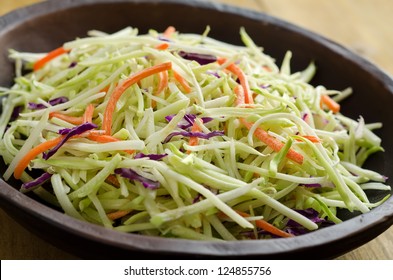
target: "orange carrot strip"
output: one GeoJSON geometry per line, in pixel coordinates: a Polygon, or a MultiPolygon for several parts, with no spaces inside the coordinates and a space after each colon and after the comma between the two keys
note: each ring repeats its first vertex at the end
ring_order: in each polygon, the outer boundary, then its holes
{"type": "Polygon", "coordinates": [[[54,147],[59,143],[60,143],[65,136],[59,136],[59,137],[49,140],[38,145],[32,149],[28,151],[18,163],[15,168],[14,173],[14,177],[19,180],[23,172],[30,162],[32,160],[38,155],[41,153],[45,152],[45,151],[54,147]]]}
{"type": "Polygon", "coordinates": [[[325,105],[334,113],[338,113],[340,110],[340,104],[339,104],[330,97],[331,96],[325,95],[321,95],[321,103],[325,105]]]}
{"type": "MultiPolygon", "coordinates": [[[[268,146],[274,150],[274,151],[279,152],[284,145],[284,143],[283,143],[267,133],[266,131],[261,128],[257,128],[255,131],[254,135],[268,146]]],[[[304,159],[302,155],[292,149],[290,149],[287,154],[286,157],[300,164],[302,164],[304,159]]],[[[244,125],[250,130],[253,124],[253,123],[248,122],[243,118],[239,119],[243,125],[244,125]]]]}
{"type": "MultiPolygon", "coordinates": [[[[199,141],[199,138],[194,136],[191,136],[189,140],[189,144],[190,146],[194,146],[198,145],[199,141]]],[[[202,130],[200,126],[198,125],[196,121],[195,120],[191,129],[192,132],[201,132],[202,130]]]]}
{"type": "Polygon", "coordinates": [[[69,52],[69,50],[66,50],[62,47],[60,47],[52,51],[47,54],[42,58],[36,61],[33,66],[33,70],[36,71],[40,69],[47,63],[51,60],[65,53],[69,52]]]}
{"type": "MultiPolygon", "coordinates": [[[[14,177],[19,180],[24,170],[28,165],[31,160],[41,153],[56,146],[66,136],[59,136],[59,137],[49,140],[40,144],[32,149],[20,160],[15,168],[14,173],[14,177]]],[[[101,135],[92,131],[86,136],[91,140],[101,143],[105,143],[119,141],[121,140],[109,135],[101,135]]],[[[126,150],[124,151],[132,155],[134,152],[133,150],[126,150]]],[[[93,108],[94,110],[94,105],[93,108]]]]}
{"type": "Polygon", "coordinates": [[[167,71],[163,71],[158,74],[159,75],[160,81],[157,88],[155,95],[159,95],[168,85],[168,73],[167,71]]]}
{"type": "MultiPolygon", "coordinates": [[[[231,65],[228,65],[226,69],[227,69],[235,75],[237,76],[244,91],[245,99],[245,103],[249,104],[253,104],[254,103],[250,88],[249,87],[247,78],[244,72],[237,66],[233,63],[229,64],[231,65]]],[[[224,64],[227,60],[224,58],[218,58],[217,61],[220,65],[224,64]]]]}
{"type": "Polygon", "coordinates": [[[49,118],[51,118],[55,117],[59,119],[63,120],[72,124],[79,125],[83,123],[83,117],[76,117],[67,115],[57,112],[52,112],[49,114],[49,118]]]}
{"type": "MultiPolygon", "coordinates": [[[[303,135],[301,136],[309,140],[314,143],[320,143],[321,141],[318,137],[310,135],[303,135]]],[[[297,139],[297,141],[302,141],[301,139],[297,139]]]]}
{"type": "Polygon", "coordinates": [[[272,72],[272,70],[269,66],[265,65],[261,67],[266,71],[271,72],[272,72]]]}
{"type": "MultiPolygon", "coordinates": [[[[158,73],[159,79],[159,83],[157,87],[157,89],[154,95],[157,96],[163,91],[165,90],[165,89],[168,85],[168,73],[167,71],[163,71],[158,73]]],[[[154,100],[152,100],[152,108],[155,108],[156,106],[156,101],[154,100]]]]}
{"type": "MultiPolygon", "coordinates": [[[[264,220],[260,219],[262,220],[256,220],[255,223],[258,228],[262,229],[271,233],[278,236],[285,237],[293,237],[293,235],[282,230],[278,228],[264,220]]],[[[246,213],[240,211],[236,211],[240,216],[245,217],[250,217],[250,215],[246,213]]]]}
{"type": "Polygon", "coordinates": [[[157,103],[156,100],[151,100],[151,107],[154,109],[155,108],[157,103]]]}
{"type": "Polygon", "coordinates": [[[123,217],[129,214],[132,210],[120,210],[107,214],[107,217],[111,220],[115,220],[123,217]]]}
{"type": "Polygon", "coordinates": [[[189,84],[185,78],[180,75],[180,74],[175,71],[173,71],[174,75],[174,77],[181,85],[185,91],[186,93],[190,93],[192,90],[191,86],[189,84]]]}
{"type": "MultiPolygon", "coordinates": [[[[277,152],[281,150],[281,149],[284,145],[283,143],[267,133],[266,131],[261,128],[257,128],[254,133],[254,135],[272,149],[277,152]]],[[[244,88],[240,87],[236,87],[234,90],[236,95],[236,99],[235,102],[236,106],[242,105],[243,104],[247,104],[244,92],[244,88]]],[[[292,149],[290,149],[287,154],[286,156],[290,159],[300,164],[304,163],[303,162],[303,156],[292,149]]],[[[241,123],[246,126],[249,131],[253,125],[253,123],[247,122],[244,118],[240,118],[241,123]]]]}
{"type": "Polygon", "coordinates": [[[171,38],[172,36],[176,31],[175,27],[171,26],[168,26],[165,31],[164,30],[163,36],[167,38],[171,38]]]}
{"type": "Polygon", "coordinates": [[[101,143],[107,143],[120,141],[120,140],[112,136],[108,135],[101,135],[94,133],[90,133],[87,137],[91,140],[101,143]]]}
{"type": "Polygon", "coordinates": [[[241,105],[245,104],[245,96],[243,87],[239,86],[238,86],[234,88],[234,91],[236,96],[235,105],[237,106],[241,106],[241,105]]]}
{"type": "Polygon", "coordinates": [[[115,175],[109,175],[106,180],[108,182],[114,186],[119,188],[120,186],[120,184],[118,180],[115,175]]]}
{"type": "Polygon", "coordinates": [[[88,122],[92,122],[93,115],[94,113],[94,109],[95,109],[93,104],[89,104],[86,108],[85,112],[83,116],[83,123],[88,122]]]}
{"type": "Polygon", "coordinates": [[[100,91],[105,92],[107,93],[110,87],[110,85],[108,85],[100,91]]]}
{"type": "Polygon", "coordinates": [[[160,50],[164,50],[168,49],[169,45],[168,43],[164,43],[160,44],[156,46],[155,45],[155,49],[160,50]]]}
{"type": "Polygon", "coordinates": [[[169,62],[164,63],[147,68],[131,76],[127,79],[120,85],[117,86],[112,93],[109,99],[106,107],[104,113],[102,127],[105,131],[107,135],[111,134],[112,117],[118,101],[125,90],[137,82],[147,77],[157,73],[171,69],[172,64],[169,62]]]}
{"type": "MultiPolygon", "coordinates": [[[[112,136],[108,135],[101,135],[94,133],[88,133],[90,134],[86,137],[89,139],[96,142],[101,143],[108,143],[120,141],[120,140],[112,136]]],[[[133,154],[134,152],[134,150],[124,150],[125,152],[129,154],[133,154]]]]}

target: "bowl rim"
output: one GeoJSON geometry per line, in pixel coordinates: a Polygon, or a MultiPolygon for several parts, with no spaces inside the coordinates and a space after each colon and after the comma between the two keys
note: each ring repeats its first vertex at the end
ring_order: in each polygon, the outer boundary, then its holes
{"type": "MultiPolygon", "coordinates": [[[[23,194],[4,181],[0,179],[0,206],[10,206],[17,207],[27,215],[31,215],[67,232],[100,243],[104,243],[116,248],[120,248],[132,251],[138,250],[153,253],[159,252],[169,254],[226,257],[286,255],[290,253],[299,254],[305,251],[318,248],[322,249],[337,243],[351,240],[358,246],[375,237],[390,227],[393,223],[393,197],[391,197],[381,205],[365,214],[361,214],[342,223],[300,236],[286,239],[255,240],[216,242],[166,238],[164,243],[162,237],[152,237],[120,232],[100,226],[77,220],[47,206],[23,194]],[[366,237],[361,234],[364,230],[370,230],[375,227],[379,227],[376,231],[366,237]],[[186,249],[192,247],[192,252],[186,249]]],[[[391,77],[372,63],[338,44],[316,33],[264,13],[220,3],[215,3],[198,0],[187,1],[175,0],[166,0],[162,1],[154,0],[67,0],[59,1],[49,0],[15,10],[0,17],[0,37],[20,24],[48,14],[86,5],[126,3],[145,3],[174,4],[190,6],[205,9],[211,9],[226,13],[233,13],[253,20],[260,21],[297,33],[321,44],[330,51],[349,60],[372,75],[376,79],[383,83],[389,91],[393,93],[393,81],[391,77]]],[[[332,254],[338,255],[355,248],[347,244],[340,250],[332,254]]]]}

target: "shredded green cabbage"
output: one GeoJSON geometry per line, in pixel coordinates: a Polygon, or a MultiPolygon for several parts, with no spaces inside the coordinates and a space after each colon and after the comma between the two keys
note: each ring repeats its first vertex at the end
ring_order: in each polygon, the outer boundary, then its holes
{"type": "Polygon", "coordinates": [[[336,210],[344,209],[366,213],[387,199],[370,203],[365,191],[370,189],[388,193],[387,177],[362,167],[369,156],[383,150],[380,139],[372,130],[381,127],[380,123],[366,124],[362,117],[353,120],[321,104],[321,96],[326,95],[337,102],[351,95],[351,89],[333,90],[309,84],[317,67],[313,62],[303,71],[292,73],[291,68],[292,53],[288,51],[280,67],[253,42],[242,27],[239,34],[245,46],[236,46],[208,37],[209,28],[201,35],[175,32],[168,38],[153,29],[142,35],[134,28],[129,27],[114,34],[91,30],[89,37],[67,42],[62,46],[67,51],[51,59],[41,68],[22,75],[27,70],[31,70],[35,62],[46,55],[10,51],[10,57],[17,62],[15,82],[11,88],[0,87],[3,108],[0,120],[0,154],[8,167],[3,177],[8,180],[27,153],[33,148],[59,136],[59,130],[74,128],[76,124],[51,114],[56,113],[81,118],[89,104],[94,104],[93,124],[98,135],[105,134],[102,127],[110,97],[127,78],[145,69],[166,62],[172,63],[165,88],[158,92],[162,77],[157,74],[148,76],[126,89],[116,104],[113,114],[111,137],[118,139],[104,144],[89,137],[89,132],[70,138],[46,161],[40,153],[31,160],[21,176],[22,182],[29,182],[45,172],[53,174],[48,182],[21,191],[32,191],[50,203],[62,207],[65,213],[75,218],[124,232],[201,240],[232,240],[272,238],[276,233],[259,226],[256,220],[263,220],[279,230],[292,234],[288,221],[295,222],[307,232],[316,230],[324,225],[302,214],[302,210],[313,209],[321,220],[331,223],[341,223],[336,210]],[[242,85],[237,76],[227,68],[233,63],[244,73],[255,104],[236,106],[235,88],[242,85]],[[279,151],[255,136],[260,128],[276,141],[283,144],[279,151]],[[296,152],[303,160],[297,163],[287,157],[289,152],[296,152]],[[52,106],[48,101],[56,98],[63,101],[52,106]],[[18,116],[12,116],[17,108],[22,109],[18,116]],[[248,130],[244,125],[244,120],[252,124],[248,130]],[[146,187],[145,180],[158,188],[146,187]],[[175,77],[176,73],[184,79],[183,83],[175,77]],[[217,63],[218,58],[226,59],[225,63],[217,63]],[[191,131],[196,124],[198,132],[191,131]]]}

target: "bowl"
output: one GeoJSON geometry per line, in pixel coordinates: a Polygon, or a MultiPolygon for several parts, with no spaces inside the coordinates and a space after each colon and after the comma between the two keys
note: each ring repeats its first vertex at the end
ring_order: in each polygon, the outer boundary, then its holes
{"type": "MultiPolygon", "coordinates": [[[[85,36],[92,29],[114,32],[128,26],[137,27],[142,34],[150,29],[163,30],[171,24],[182,32],[202,33],[208,24],[211,28],[210,36],[229,43],[240,44],[239,29],[242,25],[259,46],[263,46],[266,53],[280,60],[288,49],[294,52],[292,66],[296,71],[305,68],[310,61],[315,61],[319,70],[311,83],[324,85],[329,88],[342,89],[351,86],[356,94],[342,103],[343,114],[356,119],[360,114],[369,122],[380,121],[386,125],[377,133],[383,140],[385,152],[376,154],[367,162],[367,166],[389,177],[393,176],[393,131],[388,128],[393,122],[391,107],[393,103],[393,80],[372,64],[341,46],[318,35],[268,15],[226,5],[195,1],[87,0],[64,0],[60,1],[47,1],[14,11],[0,18],[0,86],[10,86],[13,79],[13,64],[8,58],[8,49],[12,48],[20,51],[41,52],[52,50],[66,41],[85,36]]],[[[41,202],[35,196],[23,194],[18,191],[20,183],[14,180],[6,182],[0,180],[0,206],[14,219],[33,233],[60,248],[82,258],[128,259],[161,258],[171,259],[214,258],[305,259],[324,259],[337,257],[373,239],[391,226],[393,222],[393,198],[388,199],[380,206],[365,214],[342,212],[340,216],[345,222],[294,238],[224,242],[212,242],[153,237],[117,232],[71,218],[41,202]]],[[[378,193],[369,192],[371,200],[381,199],[378,193]]],[[[1,162],[0,169],[4,173],[5,165],[1,162]]]]}

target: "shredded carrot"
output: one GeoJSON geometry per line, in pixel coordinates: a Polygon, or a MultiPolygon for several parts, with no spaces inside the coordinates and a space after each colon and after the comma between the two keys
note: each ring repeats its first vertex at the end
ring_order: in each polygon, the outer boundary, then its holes
{"type": "Polygon", "coordinates": [[[120,184],[118,180],[115,175],[109,175],[106,180],[108,182],[114,186],[118,188],[120,187],[120,184]]]}
{"type": "MultiPolygon", "coordinates": [[[[249,87],[247,78],[245,74],[242,70],[242,69],[237,66],[233,63],[232,63],[225,68],[227,69],[239,78],[240,83],[243,88],[245,97],[245,103],[249,104],[253,104],[254,103],[250,88],[249,87]]],[[[224,64],[227,60],[224,58],[218,58],[217,61],[220,65],[224,64]]]]}
{"type": "Polygon", "coordinates": [[[109,91],[110,85],[107,85],[106,87],[102,89],[102,92],[106,92],[107,93],[109,91]]]}
{"type": "Polygon", "coordinates": [[[93,104],[89,104],[86,108],[85,112],[83,116],[83,121],[84,123],[86,122],[90,122],[91,124],[93,116],[94,112],[94,108],[95,109],[93,104]]]}
{"type": "Polygon", "coordinates": [[[83,123],[84,122],[83,117],[77,117],[71,116],[57,112],[52,112],[49,114],[49,118],[53,118],[55,117],[57,118],[65,121],[72,124],[79,125],[83,123]]]}
{"type": "Polygon", "coordinates": [[[165,43],[160,44],[156,46],[155,45],[155,49],[160,50],[164,50],[168,49],[169,45],[169,44],[165,42],[165,43]]]}
{"type": "MultiPolygon", "coordinates": [[[[101,143],[108,143],[120,141],[120,140],[110,135],[101,135],[94,133],[88,133],[90,134],[86,137],[89,139],[96,142],[101,143]]],[[[129,154],[133,154],[134,152],[134,150],[125,150],[123,151],[129,154]]]]}
{"type": "Polygon", "coordinates": [[[167,89],[168,83],[168,71],[163,71],[158,73],[160,79],[155,95],[159,95],[166,87],[167,89]]]}
{"type": "Polygon", "coordinates": [[[185,78],[183,77],[177,72],[173,70],[174,77],[181,85],[182,86],[186,93],[190,93],[192,90],[191,86],[189,84],[185,78]]]}
{"type": "MultiPolygon", "coordinates": [[[[168,85],[168,71],[158,72],[159,80],[159,82],[157,88],[157,89],[154,95],[157,96],[163,91],[165,90],[165,89],[168,85]]],[[[152,107],[153,108],[157,107],[156,106],[156,101],[154,100],[151,101],[152,107]]]]}
{"type": "Polygon", "coordinates": [[[155,100],[151,100],[151,107],[154,109],[156,106],[157,102],[155,100]]]}
{"type": "MultiPolygon", "coordinates": [[[[320,143],[321,141],[318,137],[310,135],[302,135],[302,137],[307,139],[314,143],[320,143]]],[[[301,139],[297,139],[297,141],[301,141],[301,139]]]]}
{"type": "Polygon", "coordinates": [[[117,86],[112,93],[109,99],[106,107],[104,113],[103,121],[102,125],[102,129],[104,129],[107,135],[111,134],[112,117],[118,101],[125,90],[137,82],[147,77],[157,73],[171,69],[172,64],[169,62],[164,63],[147,68],[133,75],[127,79],[120,85],[117,86]]]}
{"type": "MultiPolygon", "coordinates": [[[[281,150],[284,145],[283,143],[267,133],[266,131],[261,128],[257,128],[254,133],[255,136],[272,149],[277,152],[281,150]]],[[[236,97],[235,103],[237,107],[238,106],[243,104],[247,104],[246,97],[244,93],[244,87],[236,87],[234,90],[236,97]]],[[[290,159],[300,164],[304,163],[303,162],[303,156],[292,149],[290,149],[286,156],[290,159]]],[[[244,125],[250,130],[253,125],[251,122],[247,122],[244,118],[240,118],[241,123],[244,125]]]]}
{"type": "MultiPolygon", "coordinates": [[[[264,143],[278,153],[284,145],[284,143],[283,143],[267,133],[266,131],[259,127],[255,130],[255,131],[254,135],[264,143]]],[[[300,164],[302,164],[304,159],[302,155],[290,148],[286,156],[286,157],[300,164]]],[[[244,125],[250,130],[253,124],[254,123],[248,122],[243,118],[239,119],[243,125],[244,125]]]]}
{"type": "Polygon", "coordinates": [[[263,69],[268,72],[272,72],[272,70],[269,66],[265,65],[261,67],[263,68],[263,69]]]}
{"type": "MultiPolygon", "coordinates": [[[[191,146],[197,146],[199,142],[199,138],[197,137],[191,136],[189,140],[189,143],[187,143],[191,146]]],[[[191,129],[192,132],[200,132],[202,131],[200,126],[198,125],[196,121],[195,120],[191,129]]],[[[190,153],[190,151],[187,152],[190,153]]]]}
{"type": "Polygon", "coordinates": [[[36,71],[42,68],[47,63],[51,60],[65,53],[69,52],[69,50],[65,50],[63,47],[60,47],[52,51],[47,54],[42,58],[35,62],[33,66],[33,70],[36,71]]]}
{"type": "Polygon", "coordinates": [[[106,135],[105,132],[106,131],[100,130],[91,130],[87,132],[87,136],[93,135],[94,136],[99,136],[106,135]]]}
{"type": "MultiPolygon", "coordinates": [[[[293,235],[282,230],[267,222],[267,221],[260,219],[262,220],[257,220],[255,221],[255,225],[259,228],[269,232],[277,236],[284,237],[293,237],[293,235]]],[[[250,217],[250,215],[246,213],[239,211],[236,210],[236,211],[240,216],[245,217],[250,217]]]]}
{"type": "Polygon", "coordinates": [[[329,96],[327,95],[321,95],[321,105],[323,104],[327,106],[333,113],[338,113],[340,110],[340,104],[339,104],[329,96]]]}
{"type": "Polygon", "coordinates": [[[87,137],[91,140],[101,143],[107,143],[120,141],[120,140],[112,136],[108,135],[101,135],[94,133],[90,133],[87,137]]]}
{"type": "Polygon", "coordinates": [[[168,26],[165,31],[164,30],[163,36],[167,38],[171,38],[172,36],[176,31],[175,27],[171,26],[168,26]]]}
{"type": "MultiPolygon", "coordinates": [[[[254,135],[260,140],[275,151],[277,152],[281,150],[285,143],[283,143],[267,133],[266,131],[259,127],[255,130],[254,135]]],[[[247,104],[246,96],[244,93],[244,87],[236,87],[234,90],[236,97],[235,103],[237,107],[238,106],[243,104],[247,104]]],[[[286,157],[302,165],[304,159],[302,155],[290,148],[286,156],[286,157]]],[[[241,123],[246,126],[249,131],[254,124],[250,122],[247,122],[244,118],[240,118],[241,123]]]]}
{"type": "Polygon", "coordinates": [[[244,87],[238,86],[234,88],[234,92],[236,96],[235,103],[236,106],[240,106],[244,104],[245,104],[245,96],[243,88],[244,87]]]}
{"type": "MultiPolygon", "coordinates": [[[[59,137],[49,140],[40,144],[29,151],[18,163],[15,168],[14,173],[14,177],[19,180],[23,172],[30,162],[32,160],[38,155],[54,147],[59,143],[60,143],[65,136],[59,136],[59,137]]],[[[65,115],[58,113],[58,116],[54,111],[52,117],[56,117],[61,118],[65,116],[67,121],[74,124],[82,124],[86,117],[87,121],[91,121],[92,115],[94,111],[94,106],[91,104],[89,104],[83,117],[72,117],[65,115]],[[77,119],[79,123],[71,122],[70,119],[71,118],[77,119]]],[[[101,132],[95,133],[95,131],[90,131],[87,136],[91,140],[101,143],[105,143],[119,141],[121,140],[109,135],[100,135],[101,132]]],[[[132,155],[135,152],[132,150],[126,150],[124,151],[132,155]]]]}
{"type": "Polygon", "coordinates": [[[107,217],[111,220],[115,220],[123,217],[129,214],[132,210],[120,210],[107,214],[107,217]]]}
{"type": "Polygon", "coordinates": [[[59,143],[60,143],[65,136],[59,136],[59,137],[49,140],[38,145],[32,149],[28,151],[18,163],[15,168],[14,173],[14,177],[19,180],[23,172],[30,162],[32,160],[38,155],[44,152],[49,149],[53,148],[54,147],[59,143]]]}

